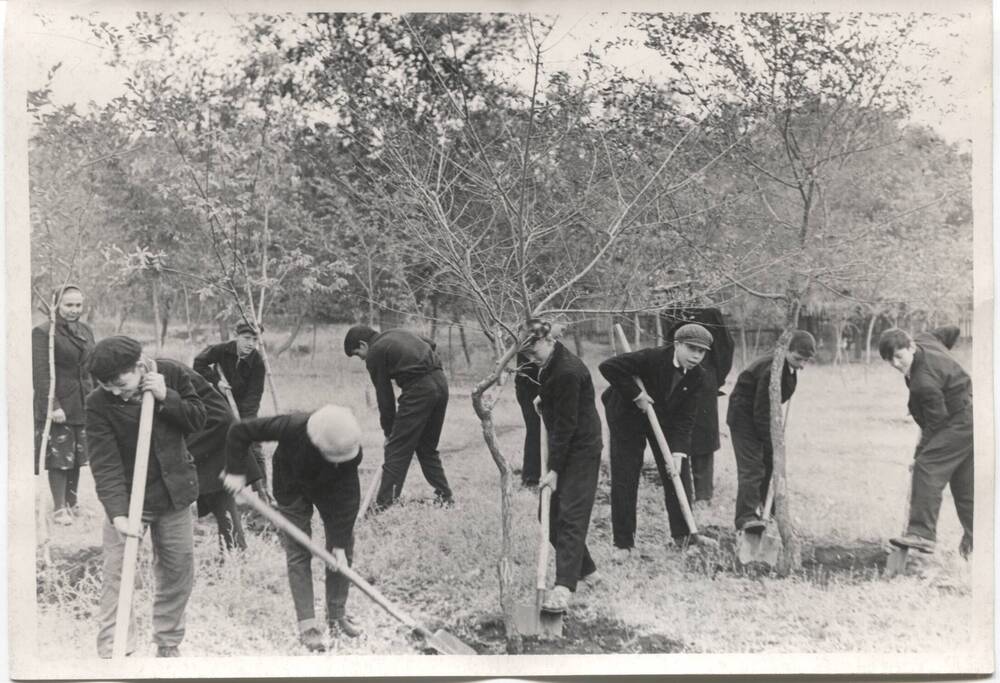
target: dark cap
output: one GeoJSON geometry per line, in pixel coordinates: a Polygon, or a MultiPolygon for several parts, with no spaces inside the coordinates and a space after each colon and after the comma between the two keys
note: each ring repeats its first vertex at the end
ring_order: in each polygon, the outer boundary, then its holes
{"type": "Polygon", "coordinates": [[[684,343],[707,350],[711,348],[713,341],[713,336],[706,328],[701,325],[694,323],[688,323],[678,328],[674,335],[674,343],[684,343]]]}
{"type": "Polygon", "coordinates": [[[816,343],[814,337],[808,331],[802,330],[795,330],[789,342],[788,348],[789,352],[795,352],[806,358],[812,358],[816,353],[816,343]]]}
{"type": "Polygon", "coordinates": [[[106,382],[114,379],[121,374],[132,369],[139,360],[142,353],[142,346],[138,341],[126,336],[113,336],[104,339],[97,343],[90,355],[88,362],[88,370],[99,382],[106,382]]]}
{"type": "Polygon", "coordinates": [[[237,324],[235,331],[237,335],[249,333],[257,336],[258,332],[263,332],[263,326],[261,325],[256,329],[249,323],[245,320],[244,320],[237,324]]]}

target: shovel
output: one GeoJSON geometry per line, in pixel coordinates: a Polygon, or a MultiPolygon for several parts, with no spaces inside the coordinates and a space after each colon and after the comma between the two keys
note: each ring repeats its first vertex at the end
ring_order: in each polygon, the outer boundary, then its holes
{"type": "MultiPolygon", "coordinates": [[[[223,391],[229,405],[231,411],[237,421],[242,419],[239,409],[231,389],[227,386],[223,391]]],[[[255,490],[271,504],[274,503],[273,498],[267,488],[265,480],[259,480],[254,486],[255,490]]],[[[214,366],[218,375],[228,383],[228,379],[220,366],[216,363],[214,366]]],[[[261,473],[266,475],[266,473],[261,465],[261,473]]]]}
{"type": "Polygon", "coordinates": [[[740,531],[739,535],[737,556],[741,564],[761,563],[774,566],[783,547],[783,543],[778,529],[771,517],[774,499],[774,477],[772,476],[768,489],[762,517],[766,525],[763,532],[757,534],[740,531]]]}
{"type": "MultiPolygon", "coordinates": [[[[670,477],[685,521],[687,525],[692,542],[702,545],[717,546],[718,542],[714,539],[699,534],[679,472],[675,469],[670,449],[652,404],[646,407],[645,413],[663,458],[666,469],[670,477]]],[[[625,353],[631,352],[631,348],[627,338],[620,324],[615,324],[615,329],[625,353]]],[[[635,381],[641,391],[645,393],[645,387],[640,378],[634,377],[635,381]]]]}
{"type": "Polygon", "coordinates": [[[329,566],[332,570],[340,573],[377,604],[392,616],[421,635],[428,646],[443,654],[468,655],[477,655],[476,651],[453,635],[442,630],[433,632],[393,604],[375,588],[349,567],[340,565],[335,557],[321,546],[314,543],[310,536],[291,523],[279,512],[265,503],[256,496],[245,494],[241,491],[236,494],[237,498],[254,509],[329,566]]]}
{"type": "MultiPolygon", "coordinates": [[[[113,658],[124,658],[126,654],[131,605],[137,568],[138,553],[143,531],[142,524],[142,517],[153,421],[153,415],[155,400],[151,391],[145,390],[142,395],[139,424],[128,516],[128,533],[126,537],[115,623],[112,654],[113,658]]],[[[155,361],[150,360],[149,372],[156,372],[155,361]]]]}
{"type": "MultiPolygon", "coordinates": [[[[549,536],[549,517],[552,491],[550,487],[544,487],[539,490],[540,506],[540,534],[536,578],[535,603],[515,605],[513,613],[516,631],[523,635],[537,635],[542,637],[557,638],[562,637],[563,614],[543,612],[542,605],[546,591],[546,579],[550,543],[549,536]]],[[[540,476],[543,480],[547,473],[548,449],[547,432],[543,421],[540,421],[540,453],[541,469],[540,476]]],[[[537,411],[538,398],[535,403],[537,411]]]]}
{"type": "MultiPolygon", "coordinates": [[[[886,578],[891,578],[904,573],[908,557],[908,547],[894,547],[887,558],[885,573],[886,578]]],[[[905,536],[908,530],[910,514],[912,487],[912,479],[913,465],[909,464],[908,473],[907,492],[904,513],[904,524],[902,534],[905,536]]]]}

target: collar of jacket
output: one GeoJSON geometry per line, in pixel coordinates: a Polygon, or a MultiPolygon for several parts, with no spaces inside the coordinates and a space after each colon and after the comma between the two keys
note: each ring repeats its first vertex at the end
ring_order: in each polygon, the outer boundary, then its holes
{"type": "Polygon", "coordinates": [[[905,376],[905,380],[908,387],[915,371],[921,368],[925,362],[925,351],[919,344],[915,344],[915,349],[910,367],[908,372],[905,376]]]}
{"type": "Polygon", "coordinates": [[[555,341],[553,350],[549,357],[543,365],[539,366],[538,375],[538,380],[540,384],[543,380],[542,376],[545,371],[549,370],[559,363],[565,352],[565,348],[559,341],[555,341]]]}

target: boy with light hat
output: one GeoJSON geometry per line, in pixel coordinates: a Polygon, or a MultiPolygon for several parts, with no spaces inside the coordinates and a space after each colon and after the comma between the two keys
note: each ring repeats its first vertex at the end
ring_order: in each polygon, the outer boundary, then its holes
{"type": "MultiPolygon", "coordinates": [[[[361,428],[349,408],[335,405],[326,405],[311,413],[302,412],[240,421],[230,427],[227,442],[227,471],[225,487],[236,492],[246,485],[246,461],[249,446],[254,442],[278,441],[273,456],[273,493],[281,514],[307,534],[311,534],[311,520],[315,506],[323,523],[327,549],[349,567],[353,557],[353,529],[360,505],[358,466],[363,456],[360,444],[361,428]]],[[[300,640],[310,651],[324,651],[326,646],[314,609],[310,551],[282,532],[282,543],[285,548],[289,582],[298,621],[300,640]]],[[[362,630],[345,612],[349,581],[340,574],[326,568],[327,623],[331,634],[340,633],[348,637],[357,637],[362,630]]]]}

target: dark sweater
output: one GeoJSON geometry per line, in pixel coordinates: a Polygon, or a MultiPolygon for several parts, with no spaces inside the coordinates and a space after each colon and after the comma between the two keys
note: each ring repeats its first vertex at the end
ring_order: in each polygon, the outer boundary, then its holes
{"type": "MultiPolygon", "coordinates": [[[[771,448],[769,387],[772,356],[768,354],[756,359],[741,372],[730,397],[727,420],[730,427],[754,432],[767,448],[771,448]]],[[[781,381],[781,403],[787,402],[794,393],[797,382],[797,373],[793,373],[786,359],[784,363],[781,381]]]]}
{"type": "MultiPolygon", "coordinates": [[[[143,511],[149,514],[158,514],[184,508],[198,498],[198,478],[195,463],[185,443],[185,436],[199,430],[205,422],[206,414],[204,404],[193,387],[182,364],[169,360],[157,360],[157,371],[164,376],[167,389],[165,401],[155,403],[152,435],[143,511]]],[[[86,397],[86,428],[91,468],[98,497],[110,518],[127,516],[135,462],[142,396],[138,393],[128,402],[99,387],[86,397]]]]}
{"type": "Polygon", "coordinates": [[[233,424],[229,430],[226,448],[227,471],[234,474],[246,474],[253,458],[247,454],[252,442],[278,441],[273,457],[273,492],[278,504],[290,504],[301,496],[307,497],[320,511],[324,518],[333,521],[331,539],[335,547],[348,547],[353,533],[353,527],[360,503],[358,491],[358,466],[363,456],[362,451],[352,460],[342,463],[331,463],[325,460],[308,436],[306,428],[310,413],[301,412],[270,417],[247,419],[233,424]]]}
{"type": "Polygon", "coordinates": [[[215,386],[219,383],[220,376],[211,365],[218,364],[231,387],[241,418],[257,417],[263,393],[265,378],[265,366],[259,353],[255,349],[244,359],[239,358],[236,348],[236,340],[209,346],[200,352],[193,361],[193,368],[215,386]]]}
{"type": "Polygon", "coordinates": [[[393,329],[378,334],[370,342],[366,359],[366,365],[375,389],[382,430],[387,437],[391,434],[396,412],[396,401],[391,382],[394,381],[403,390],[407,384],[431,372],[443,368],[435,350],[436,346],[432,341],[402,329],[393,329]]]}
{"type": "Polygon", "coordinates": [[[671,452],[689,453],[699,397],[704,383],[704,371],[699,365],[682,374],[674,364],[674,351],[672,343],[664,346],[644,349],[616,356],[601,362],[599,369],[610,385],[602,396],[609,422],[623,423],[623,428],[644,429],[646,418],[633,400],[640,394],[635,378],[641,379],[648,395],[654,400],[654,410],[665,434],[671,452]]]}
{"type": "Polygon", "coordinates": [[[539,409],[548,433],[549,454],[547,467],[551,470],[561,474],[570,458],[595,455],[599,458],[602,444],[600,419],[595,404],[595,392],[590,374],[583,362],[557,341],[548,362],[539,369],[539,409]]]}

